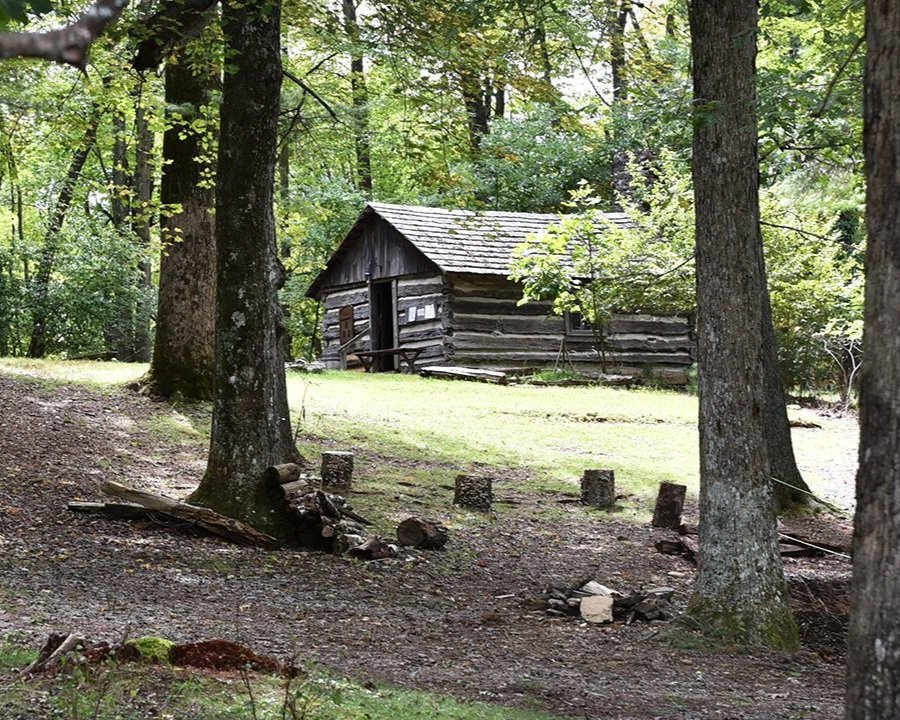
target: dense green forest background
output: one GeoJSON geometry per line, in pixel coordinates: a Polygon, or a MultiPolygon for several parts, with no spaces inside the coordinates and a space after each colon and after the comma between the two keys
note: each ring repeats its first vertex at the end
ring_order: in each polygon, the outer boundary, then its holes
{"type": "MultiPolygon", "coordinates": [[[[276,206],[281,257],[289,276],[283,292],[295,356],[315,356],[318,312],[303,292],[368,201],[531,212],[568,212],[585,207],[627,210],[642,229],[643,238],[617,238],[604,271],[619,289],[609,302],[628,303],[638,257],[682,289],[642,296],[647,310],[665,310],[673,293],[691,293],[690,272],[666,274],[667,266],[689,268],[692,241],[690,52],[686,2],[675,0],[506,0],[345,3],[287,2],[283,12],[283,82],[276,206]]],[[[162,133],[174,123],[203,137],[197,161],[213,186],[220,76],[228,67],[217,23],[209,23],[186,48],[163,59],[210,80],[208,105],[167,108],[161,70],[135,70],[135,56],[151,7],[136,5],[94,45],[86,71],[15,59],[0,64],[0,355],[114,356],[121,360],[148,360],[160,255],[179,237],[159,227],[181,209],[161,203],[162,133]],[[35,327],[47,335],[42,347],[34,346],[35,327]]],[[[859,355],[862,319],[863,189],[862,166],[862,3],[781,0],[762,3],[758,69],[763,227],[773,308],[786,384],[800,392],[849,391],[859,355]]],[[[34,28],[61,23],[66,6],[35,21],[34,28]]]]}

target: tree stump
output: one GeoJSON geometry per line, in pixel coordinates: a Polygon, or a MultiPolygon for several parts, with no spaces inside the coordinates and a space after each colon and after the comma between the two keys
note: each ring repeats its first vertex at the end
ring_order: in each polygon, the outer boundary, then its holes
{"type": "Polygon", "coordinates": [[[677,530],[680,526],[687,486],[661,481],[651,526],[677,530]]]}
{"type": "Polygon", "coordinates": [[[398,542],[402,545],[425,549],[439,549],[446,544],[448,537],[448,529],[435,521],[413,516],[402,521],[398,526],[396,531],[398,542]]]}
{"type": "Polygon", "coordinates": [[[483,511],[490,510],[492,501],[492,478],[487,476],[465,475],[460,474],[455,478],[454,504],[471,509],[483,511]]]}
{"type": "Polygon", "coordinates": [[[605,509],[609,509],[614,505],[615,497],[615,491],[614,470],[589,469],[584,471],[581,481],[581,500],[583,504],[605,509]]]}
{"type": "Polygon", "coordinates": [[[321,475],[323,488],[330,491],[347,492],[351,489],[353,469],[353,453],[344,451],[331,451],[322,453],[321,475]]]}

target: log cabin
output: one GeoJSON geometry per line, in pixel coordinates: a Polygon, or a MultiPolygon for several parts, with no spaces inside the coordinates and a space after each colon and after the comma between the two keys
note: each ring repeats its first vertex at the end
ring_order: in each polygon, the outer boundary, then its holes
{"type": "MultiPolygon", "coordinates": [[[[576,315],[554,316],[550,301],[520,304],[522,286],[509,279],[513,250],[531,236],[540,234],[560,219],[554,214],[465,211],[370,202],[306,293],[324,304],[322,361],[330,368],[343,368],[361,352],[368,370],[387,371],[400,369],[405,359],[410,367],[437,364],[505,370],[566,366],[581,371],[600,371],[601,362],[596,333],[582,325],[576,315]],[[399,348],[415,350],[402,356],[395,351],[399,348]]],[[[694,358],[694,347],[689,316],[614,315],[605,328],[603,371],[649,378],[666,385],[684,385],[694,358]]],[[[626,214],[608,212],[607,218],[616,224],[629,224],[626,214]]]]}

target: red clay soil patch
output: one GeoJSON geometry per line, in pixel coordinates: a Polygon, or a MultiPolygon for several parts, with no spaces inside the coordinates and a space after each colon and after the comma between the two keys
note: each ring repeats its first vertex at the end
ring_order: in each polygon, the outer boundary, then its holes
{"type": "Polygon", "coordinates": [[[177,666],[186,666],[204,669],[219,670],[238,670],[246,668],[263,672],[279,672],[282,668],[280,664],[272,658],[256,654],[251,650],[238,644],[222,640],[211,640],[194,643],[173,646],[171,658],[173,663],[177,666]]]}

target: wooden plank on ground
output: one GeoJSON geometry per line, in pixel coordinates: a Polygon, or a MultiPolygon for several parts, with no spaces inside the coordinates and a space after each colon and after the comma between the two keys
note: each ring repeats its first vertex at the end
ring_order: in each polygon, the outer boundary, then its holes
{"type": "Polygon", "coordinates": [[[451,379],[457,379],[505,384],[507,380],[507,375],[503,372],[491,370],[453,366],[427,366],[420,368],[419,372],[422,377],[433,377],[451,379]]]}
{"type": "Polygon", "coordinates": [[[227,517],[207,508],[187,504],[165,497],[127,487],[113,481],[106,481],[101,488],[103,492],[143,506],[159,513],[192,523],[222,537],[241,544],[253,544],[271,548],[279,547],[280,543],[276,538],[261,532],[241,521],[227,517]]]}

